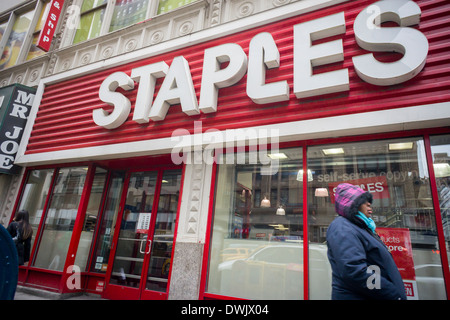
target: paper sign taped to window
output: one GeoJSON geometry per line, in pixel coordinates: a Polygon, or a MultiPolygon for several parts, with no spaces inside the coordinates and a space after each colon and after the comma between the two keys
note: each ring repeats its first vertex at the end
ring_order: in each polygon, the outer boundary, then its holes
{"type": "Polygon", "coordinates": [[[148,231],[150,224],[151,217],[151,213],[140,213],[139,216],[136,231],[136,233],[142,233],[146,234],[148,231]]]}

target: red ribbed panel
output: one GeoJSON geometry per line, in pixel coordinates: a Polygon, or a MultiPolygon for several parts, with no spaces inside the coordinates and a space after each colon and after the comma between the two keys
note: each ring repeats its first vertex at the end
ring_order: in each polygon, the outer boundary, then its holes
{"type": "MultiPolygon", "coordinates": [[[[450,2],[443,0],[418,0],[422,13],[420,25],[415,27],[428,37],[430,47],[425,68],[414,78],[402,84],[388,87],[380,87],[365,83],[355,74],[351,57],[367,53],[356,44],[353,32],[353,22],[356,16],[362,9],[375,1],[354,1],[330,8],[311,13],[207,42],[170,53],[124,65],[46,87],[28,145],[27,154],[128,142],[169,137],[176,128],[184,128],[193,132],[193,121],[202,120],[203,130],[214,128],[219,130],[294,121],[426,104],[450,101],[450,40],[450,2]],[[172,106],[164,121],[139,124],[131,120],[133,111],[126,122],[117,129],[110,130],[97,126],[92,119],[92,111],[97,108],[112,109],[97,98],[101,82],[110,74],[117,71],[123,71],[130,75],[132,68],[164,60],[169,66],[175,56],[184,56],[189,63],[197,96],[199,98],[204,49],[225,43],[238,43],[248,55],[248,45],[253,36],[261,32],[271,32],[281,54],[280,68],[268,71],[266,82],[287,80],[290,86],[291,96],[289,102],[259,105],[252,102],[246,95],[246,75],[237,85],[219,90],[218,109],[216,113],[189,116],[183,113],[179,105],[172,106]],[[326,71],[348,68],[350,79],[350,91],[298,100],[293,93],[293,25],[343,11],[347,25],[346,34],[336,36],[343,39],[344,47],[344,61],[323,68],[319,71],[326,71]]],[[[124,93],[130,99],[133,110],[138,84],[134,90],[124,93]]]]}

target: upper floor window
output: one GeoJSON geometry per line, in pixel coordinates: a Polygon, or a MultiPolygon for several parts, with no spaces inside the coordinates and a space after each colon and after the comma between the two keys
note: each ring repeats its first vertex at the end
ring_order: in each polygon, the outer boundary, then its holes
{"type": "Polygon", "coordinates": [[[97,37],[101,34],[101,30],[105,14],[107,4],[107,0],[84,0],[81,6],[80,13],[80,22],[75,35],[73,42],[74,44],[93,38],[97,37]]]}
{"type": "MultiPolygon", "coordinates": [[[[25,41],[27,32],[30,27],[31,22],[34,14],[34,9],[15,15],[13,25],[3,49],[2,57],[0,63],[0,68],[2,69],[10,67],[16,64],[19,57],[20,51],[25,41]]],[[[12,23],[11,18],[9,23],[12,23]]],[[[6,33],[5,36],[6,39],[6,33]]]]}
{"type": "Polygon", "coordinates": [[[42,9],[41,9],[39,18],[33,33],[32,36],[32,41],[26,60],[29,60],[39,56],[43,55],[45,52],[37,47],[37,43],[42,29],[43,28],[50,9],[50,2],[46,2],[48,3],[44,3],[42,9]]]}
{"type": "Polygon", "coordinates": [[[144,20],[148,14],[149,0],[116,0],[109,30],[111,32],[128,26],[144,20]]]}
{"type": "Polygon", "coordinates": [[[13,66],[17,64],[34,58],[44,54],[45,52],[39,49],[36,45],[42,28],[46,20],[49,8],[50,0],[35,1],[30,5],[19,8],[11,13],[2,21],[0,21],[0,52],[2,52],[0,60],[0,70],[13,66]]]}
{"type": "Polygon", "coordinates": [[[2,39],[4,34],[8,23],[7,24],[7,20],[6,22],[1,22],[0,25],[0,42],[2,39]]]}
{"type": "Polygon", "coordinates": [[[157,14],[160,14],[168,12],[172,10],[196,1],[197,0],[159,0],[157,14]]]}
{"type": "Polygon", "coordinates": [[[69,38],[73,39],[72,44],[76,44],[126,27],[143,21],[157,15],[165,13],[198,0],[75,0],[73,5],[79,13],[80,20],[78,26],[74,32],[74,36],[69,38]]]}

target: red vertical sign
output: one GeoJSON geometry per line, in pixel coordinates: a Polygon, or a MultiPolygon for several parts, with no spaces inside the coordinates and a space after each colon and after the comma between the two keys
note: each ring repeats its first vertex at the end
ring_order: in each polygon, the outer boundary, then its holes
{"type": "Polygon", "coordinates": [[[50,47],[55,31],[61,12],[65,0],[52,0],[46,21],[42,29],[38,40],[37,47],[47,52],[49,51],[50,47]]]}

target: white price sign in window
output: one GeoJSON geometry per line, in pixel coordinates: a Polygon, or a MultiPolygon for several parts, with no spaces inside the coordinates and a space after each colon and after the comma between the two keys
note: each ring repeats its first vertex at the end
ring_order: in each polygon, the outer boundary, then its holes
{"type": "Polygon", "coordinates": [[[136,231],[136,233],[147,233],[150,225],[151,215],[151,213],[140,213],[139,216],[136,231]]]}

